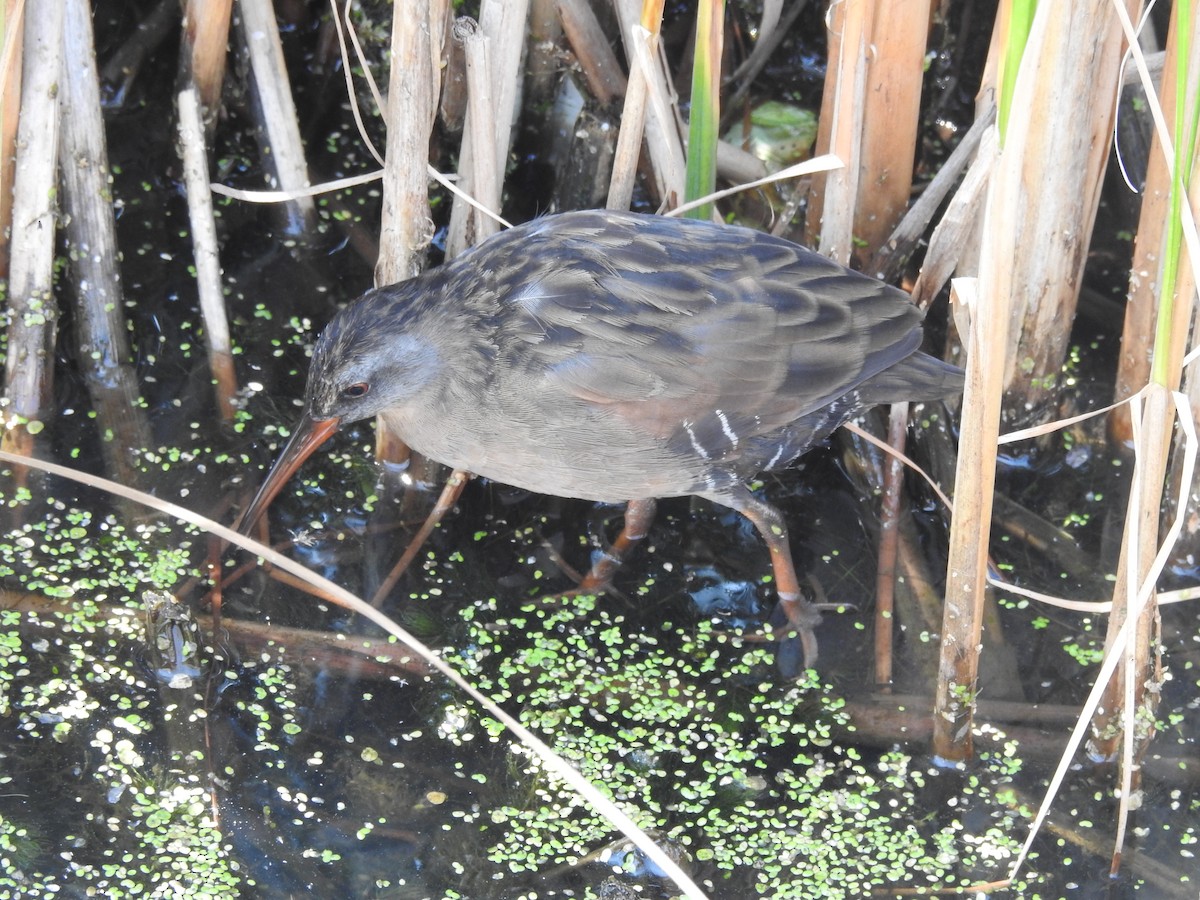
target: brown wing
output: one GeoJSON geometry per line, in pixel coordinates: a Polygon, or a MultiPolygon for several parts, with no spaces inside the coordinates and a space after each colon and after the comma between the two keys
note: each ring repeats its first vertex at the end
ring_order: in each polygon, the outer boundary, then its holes
{"type": "Polygon", "coordinates": [[[492,283],[521,286],[496,298],[505,310],[497,336],[498,352],[548,390],[607,407],[638,429],[712,459],[735,459],[751,438],[775,432],[842,397],[857,385],[913,353],[919,345],[921,315],[903,293],[785,241],[751,230],[662,217],[581,212],[552,217],[509,232],[510,241],[489,243],[486,259],[475,258],[501,276],[492,283]]]}

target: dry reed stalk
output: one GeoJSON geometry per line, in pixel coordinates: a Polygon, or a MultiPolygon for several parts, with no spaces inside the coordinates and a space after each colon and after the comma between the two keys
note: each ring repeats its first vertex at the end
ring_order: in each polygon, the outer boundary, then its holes
{"type": "Polygon", "coordinates": [[[963,760],[972,754],[973,705],[977,681],[986,584],[985,579],[1000,416],[1000,390],[1008,332],[1008,301],[1004,238],[1012,234],[1002,227],[1018,185],[1013,184],[1020,174],[1004,155],[989,187],[987,218],[993,224],[985,249],[978,287],[961,278],[952,282],[952,295],[970,311],[970,327],[961,333],[968,342],[965,388],[961,412],[960,443],[955,480],[955,513],[952,517],[934,720],[933,753],[944,760],[963,760]]]}
{"type": "MultiPolygon", "coordinates": [[[[648,188],[658,199],[663,208],[672,209],[678,206],[684,198],[685,162],[682,124],[678,112],[677,98],[673,89],[668,65],[661,45],[651,47],[645,33],[657,34],[657,28],[648,28],[642,17],[643,4],[638,0],[613,0],[627,58],[635,59],[646,78],[647,92],[647,112],[644,129],[645,143],[651,176],[647,183],[648,188]]],[[[650,19],[660,24],[660,17],[650,19]]]]}
{"type": "Polygon", "coordinates": [[[210,368],[213,378],[217,411],[222,421],[232,423],[235,410],[233,401],[238,389],[228,322],[225,309],[219,257],[219,246],[210,187],[209,170],[200,102],[196,87],[188,86],[179,92],[177,101],[179,138],[196,272],[197,289],[210,368]]]}
{"type": "Polygon", "coordinates": [[[859,171],[868,75],[868,61],[876,4],[867,0],[843,0],[830,8],[828,31],[828,63],[815,148],[816,154],[831,153],[842,161],[843,167],[813,179],[809,194],[806,233],[809,244],[815,243],[822,254],[844,264],[849,263],[854,239],[854,211],[858,205],[859,171]]]}
{"type": "Polygon", "coordinates": [[[109,471],[122,483],[136,485],[142,480],[133,453],[150,445],[150,428],[139,402],[140,391],[131,365],[123,293],[120,283],[115,219],[91,23],[91,7],[88,0],[65,0],[63,28],[63,67],[60,85],[62,122],[59,155],[66,219],[65,229],[76,292],[75,324],[79,350],[77,357],[98,420],[102,451],[109,471]]]}
{"type": "Polygon", "coordinates": [[[261,117],[259,136],[265,168],[273,172],[272,186],[284,191],[296,193],[285,201],[286,229],[293,234],[309,232],[315,222],[315,207],[312,197],[304,192],[309,183],[303,145],[271,0],[241,0],[239,5],[241,33],[249,55],[254,90],[261,117]]]}
{"type": "Polygon", "coordinates": [[[8,288],[8,332],[3,409],[5,427],[0,442],[0,448],[22,456],[31,456],[51,392],[58,312],[53,293],[56,208],[56,172],[59,138],[59,99],[62,68],[62,36],[63,4],[51,3],[35,16],[24,16],[23,76],[14,181],[11,259],[8,288]]]}
{"type": "Polygon", "coordinates": [[[631,204],[638,163],[641,155],[649,94],[649,81],[661,26],[664,0],[650,0],[643,5],[641,18],[637,26],[629,29],[633,45],[626,45],[630,69],[606,205],[608,209],[628,209],[631,204]]]}
{"type": "Polygon", "coordinates": [[[1116,759],[1125,725],[1133,721],[1125,713],[1137,710],[1139,722],[1134,753],[1138,758],[1153,735],[1159,685],[1162,681],[1161,652],[1161,625],[1154,591],[1150,591],[1143,601],[1143,586],[1150,576],[1159,545],[1161,499],[1174,420],[1172,396],[1163,385],[1150,384],[1136,441],[1138,451],[1106,635],[1105,655],[1120,651],[1123,657],[1105,691],[1093,721],[1093,737],[1089,744],[1089,754],[1095,759],[1116,759]],[[1116,646],[1119,633],[1128,618],[1137,618],[1133,634],[1121,649],[1116,646]]]}
{"type": "Polygon", "coordinates": [[[21,85],[21,64],[24,0],[2,0],[0,11],[0,31],[3,41],[0,57],[0,278],[7,278],[9,273],[9,245],[12,221],[13,188],[21,85]]]}
{"type": "MultiPolygon", "coordinates": [[[[1156,130],[1152,136],[1131,265],[1114,400],[1124,400],[1148,384],[1161,275],[1163,247],[1170,194],[1170,173],[1159,135],[1156,130]]],[[[1110,440],[1119,448],[1131,449],[1133,438],[1132,416],[1128,403],[1113,409],[1108,422],[1110,440]]],[[[1173,125],[1176,91],[1175,78],[1160,79],[1159,96],[1169,128],[1173,125]]],[[[1168,33],[1166,52],[1174,61],[1176,36],[1173,27],[1168,33]]]]}
{"type": "Polygon", "coordinates": [[[469,682],[438,654],[411,633],[352,593],[272,549],[193,511],[121,484],[39,459],[24,460],[0,450],[0,462],[19,467],[23,463],[52,475],[91,487],[142,505],[204,530],[214,538],[239,547],[259,556],[267,563],[304,581],[331,602],[370,621],[408,646],[420,657],[500,722],[541,760],[548,772],[572,788],[595,810],[631,840],[669,877],[690,900],[705,900],[706,895],[667,853],[632,820],[628,814],[610,800],[572,765],[557,755],[544,741],[469,682]]]}
{"type": "MultiPolygon", "coordinates": [[[[1024,154],[1024,189],[1009,225],[1018,231],[1006,266],[1016,273],[1012,291],[1015,335],[1005,366],[1006,418],[1020,424],[1039,417],[1057,393],[1057,376],[1064,360],[1109,150],[1124,40],[1110,0],[1083,0],[1075,3],[1039,4],[1018,77],[1033,78],[1037,88],[1020,103],[1013,100],[1011,118],[1026,120],[1030,129],[1024,154]]],[[[1122,0],[1128,8],[1136,10],[1140,0],[1122,0]]]]}
{"type": "MultiPolygon", "coordinates": [[[[417,0],[393,6],[390,68],[386,109],[382,111],[387,125],[378,258],[375,269],[375,285],[391,284],[416,276],[424,267],[425,253],[434,233],[429,197],[429,148],[437,111],[440,86],[441,57],[449,11],[449,0],[417,0]]],[[[413,458],[408,448],[385,427],[375,429],[376,460],[397,462],[409,460],[416,480],[432,480],[437,465],[422,458],[413,458]]],[[[406,507],[415,502],[411,494],[405,498],[406,507]]]]}
{"type": "MultiPolygon", "coordinates": [[[[529,12],[529,0],[483,0],[478,26],[487,41],[491,85],[494,90],[494,103],[488,112],[493,124],[482,123],[473,118],[471,101],[469,97],[459,162],[460,186],[493,213],[500,213],[503,178],[513,137],[513,128],[520,106],[525,30],[529,12]],[[488,165],[501,175],[495,180],[494,194],[489,198],[476,193],[479,182],[474,172],[475,146],[482,142],[490,149],[488,165]],[[476,129],[484,128],[482,136],[477,136],[476,129]]],[[[447,257],[455,257],[477,241],[470,231],[471,207],[457,195],[452,206],[447,246],[447,257]]]]}
{"type": "Polygon", "coordinates": [[[859,164],[858,173],[857,206],[854,212],[855,258],[866,259],[880,247],[903,216],[910,199],[920,116],[920,103],[932,0],[892,0],[878,7],[872,24],[859,164]]]}
{"type": "Polygon", "coordinates": [[[952,197],[945,212],[933,230],[923,264],[913,289],[914,301],[922,308],[927,308],[949,280],[955,270],[966,271],[963,249],[978,243],[972,238],[981,217],[982,202],[998,151],[998,143],[995,125],[994,104],[990,114],[977,122],[984,123],[980,133],[978,148],[963,180],[952,197]]]}
{"type": "MultiPolygon", "coordinates": [[[[1167,474],[1168,498],[1165,521],[1171,521],[1179,512],[1179,506],[1184,504],[1183,530],[1175,545],[1174,559],[1182,567],[1194,566],[1200,558],[1200,480],[1192,479],[1187,485],[1181,467],[1184,456],[1184,446],[1181,434],[1177,433],[1167,474]]],[[[1176,304],[1192,308],[1190,327],[1177,319],[1174,327],[1177,333],[1190,331],[1192,337],[1190,354],[1196,354],[1200,341],[1200,305],[1197,301],[1197,273],[1200,263],[1185,253],[1180,263],[1176,287],[1176,304]]],[[[1193,419],[1200,422],[1200,369],[1194,361],[1190,364],[1181,361],[1172,371],[1182,370],[1182,390],[1187,397],[1193,419]]],[[[1188,70],[1188,97],[1184,104],[1186,109],[1196,109],[1196,95],[1200,90],[1200,68],[1194,61],[1188,70]]],[[[1190,204],[1193,218],[1200,218],[1200,163],[1195,163],[1190,179],[1190,204]]],[[[1194,49],[1200,41],[1200,34],[1191,36],[1191,45],[1194,49]]],[[[1200,147],[1193,150],[1193,161],[1200,159],[1200,147]]],[[[1193,14],[1193,26],[1197,20],[1193,14]]]]}
{"type": "MultiPolygon", "coordinates": [[[[892,653],[894,640],[896,566],[899,549],[899,525],[900,503],[904,478],[904,467],[902,462],[894,456],[889,456],[883,463],[883,489],[880,516],[880,527],[876,584],[876,604],[874,622],[874,656],[875,684],[881,689],[889,689],[893,677],[892,653]]],[[[888,442],[894,446],[902,446],[908,419],[908,402],[892,404],[889,422],[888,442]]]]}
{"type": "Polygon", "coordinates": [[[626,80],[606,35],[591,6],[584,0],[558,0],[557,7],[564,34],[581,69],[592,95],[605,107],[626,93],[626,80]]]}
{"type": "Polygon", "coordinates": [[[211,136],[220,102],[224,76],[233,0],[187,0],[184,12],[184,46],[181,52],[185,68],[185,80],[190,79],[195,84],[207,133],[211,136]]]}
{"type": "Polygon", "coordinates": [[[387,125],[380,233],[380,253],[374,274],[377,286],[403,281],[419,273],[424,265],[424,256],[434,231],[429,200],[429,146],[436,116],[440,85],[440,63],[448,5],[447,0],[418,0],[394,6],[391,37],[391,60],[385,117],[387,125]]]}
{"type": "MultiPolygon", "coordinates": [[[[1179,493],[1181,475],[1168,473],[1176,413],[1187,415],[1190,410],[1175,410],[1171,392],[1179,390],[1183,374],[1183,363],[1195,310],[1195,261],[1182,252],[1174,284],[1163,283],[1162,269],[1154,284],[1155,304],[1166,308],[1163,292],[1174,292],[1168,325],[1169,342],[1156,341],[1152,352],[1166,354],[1166,360],[1150,359],[1149,364],[1159,375],[1151,381],[1139,429],[1133,431],[1137,456],[1106,640],[1106,652],[1112,652],[1126,618],[1137,617],[1137,624],[1119,668],[1106,690],[1094,722],[1094,734],[1089,748],[1095,756],[1108,759],[1116,755],[1121,737],[1130,742],[1127,732],[1131,710],[1137,711],[1139,724],[1132,750],[1135,759],[1139,759],[1154,730],[1142,724],[1141,710],[1153,714],[1159,696],[1155,686],[1161,683],[1161,623],[1158,617],[1156,592],[1150,591],[1141,607],[1145,581],[1158,576],[1153,568],[1166,525],[1179,511],[1175,503],[1168,503],[1169,519],[1161,520],[1164,485],[1174,485],[1174,493],[1179,493]]],[[[1171,104],[1161,103],[1166,125],[1178,134],[1187,132],[1174,121],[1176,72],[1181,65],[1187,80],[1183,106],[1190,118],[1200,94],[1200,69],[1193,60],[1178,58],[1177,14],[1172,16],[1164,78],[1164,100],[1169,92],[1171,104]]],[[[1181,184],[1192,184],[1192,215],[1200,214],[1200,140],[1191,148],[1175,148],[1174,162],[1163,166],[1164,170],[1187,158],[1190,149],[1194,168],[1183,176],[1181,184]]],[[[1165,245],[1168,205],[1154,206],[1164,218],[1147,232],[1158,237],[1157,256],[1164,258],[1170,251],[1165,245]]],[[[1188,42],[1194,48],[1200,40],[1200,27],[1193,16],[1188,42]]],[[[1160,158],[1169,145],[1156,137],[1153,149],[1160,158]]],[[[1184,499],[1197,489],[1193,482],[1182,491],[1184,499]]],[[[1186,458],[1180,446],[1175,454],[1176,465],[1186,458]]],[[[1131,274],[1131,286],[1139,274],[1131,274]]]]}

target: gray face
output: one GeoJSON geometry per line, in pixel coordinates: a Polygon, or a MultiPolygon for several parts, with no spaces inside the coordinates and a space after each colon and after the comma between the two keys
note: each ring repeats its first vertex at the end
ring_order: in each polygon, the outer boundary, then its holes
{"type": "Polygon", "coordinates": [[[309,373],[306,392],[308,412],[315,419],[339,418],[343,425],[374,416],[385,410],[411,401],[434,378],[438,365],[438,354],[431,343],[415,333],[396,330],[394,320],[386,328],[382,326],[394,309],[392,303],[381,303],[379,292],[372,292],[339,313],[318,339],[309,373]]]}

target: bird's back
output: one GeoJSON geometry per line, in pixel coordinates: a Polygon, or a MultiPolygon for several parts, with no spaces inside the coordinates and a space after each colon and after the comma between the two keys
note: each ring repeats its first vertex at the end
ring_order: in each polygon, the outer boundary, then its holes
{"type": "Polygon", "coordinates": [[[715,485],[789,461],[864,405],[900,399],[932,399],[958,390],[958,370],[918,353],[922,316],[903,293],[781,239],[747,229],[653,216],[587,211],[552,216],[512,229],[419,279],[423,305],[439,310],[440,327],[471,334],[459,350],[465,362],[450,375],[445,404],[475,402],[472,434],[451,435],[450,410],[420,437],[437,447],[417,447],[433,457],[502,481],[566,496],[611,500],[712,491],[715,485]]]}

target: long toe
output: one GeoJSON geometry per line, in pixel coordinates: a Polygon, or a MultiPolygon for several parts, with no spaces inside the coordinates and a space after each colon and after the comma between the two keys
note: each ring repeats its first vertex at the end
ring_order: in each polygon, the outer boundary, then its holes
{"type": "Polygon", "coordinates": [[[786,617],[789,625],[796,631],[803,651],[804,667],[807,669],[815,667],[818,656],[818,647],[815,631],[816,626],[822,621],[822,617],[814,605],[802,596],[787,598],[780,596],[780,606],[786,617]]]}

